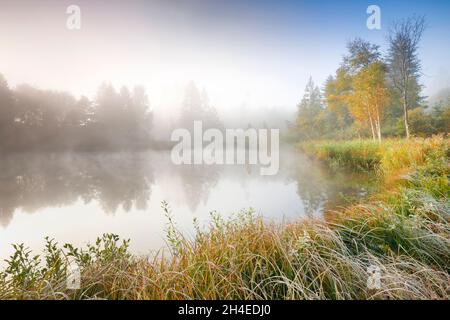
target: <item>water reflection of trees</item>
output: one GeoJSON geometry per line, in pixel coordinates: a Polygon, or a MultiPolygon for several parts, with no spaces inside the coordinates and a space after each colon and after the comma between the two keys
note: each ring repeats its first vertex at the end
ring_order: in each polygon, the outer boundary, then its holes
{"type": "MultiPolygon", "coordinates": [[[[106,213],[113,214],[119,210],[129,211],[134,209],[144,210],[149,207],[153,184],[158,183],[165,197],[175,192],[177,196],[169,200],[174,204],[179,200],[194,213],[201,204],[207,203],[211,193],[222,178],[240,182],[244,193],[250,188],[249,181],[256,179],[258,183],[262,184],[272,181],[283,181],[296,184],[297,193],[303,204],[305,214],[313,216],[342,205],[348,198],[357,197],[370,188],[370,181],[365,177],[327,170],[322,166],[297,153],[288,153],[283,151],[280,156],[280,172],[274,176],[260,176],[258,168],[250,171],[244,166],[209,166],[205,165],[177,166],[171,164],[169,153],[159,152],[142,152],[112,153],[82,152],[45,154],[47,153],[25,153],[0,156],[0,224],[7,225],[17,209],[30,213],[46,207],[65,207],[80,201],[86,203],[97,202],[106,213]],[[161,184],[160,179],[170,181],[168,185],[161,184]]],[[[229,194],[220,195],[225,199],[229,194]]],[[[221,210],[220,206],[211,209],[221,210]]]]}
{"type": "MultiPolygon", "coordinates": [[[[7,225],[12,218],[15,211],[19,209],[28,213],[33,213],[42,208],[51,207],[65,207],[80,201],[86,204],[96,200],[106,214],[113,214],[121,209],[127,212],[134,209],[145,210],[149,207],[152,186],[155,182],[155,170],[158,174],[175,176],[177,183],[181,183],[181,190],[184,194],[185,202],[191,211],[196,211],[201,202],[206,203],[212,190],[219,180],[219,168],[215,166],[175,166],[170,163],[170,157],[168,153],[135,152],[131,153],[101,153],[80,152],[76,153],[37,154],[33,153],[12,154],[0,157],[0,224],[7,225]]],[[[164,192],[170,194],[173,185],[169,185],[164,192]]]]}
{"type": "Polygon", "coordinates": [[[81,199],[85,203],[95,200],[99,202],[105,212],[112,214],[122,207],[127,212],[132,208],[145,209],[150,198],[151,188],[153,181],[153,174],[148,161],[138,153],[134,156],[124,156],[118,153],[110,154],[86,154],[21,154],[2,156],[0,160],[0,222],[4,225],[10,221],[15,210],[19,208],[26,212],[32,213],[43,207],[61,207],[69,205],[81,199]]]}
{"type": "Polygon", "coordinates": [[[217,184],[220,175],[218,166],[206,166],[208,165],[196,166],[193,165],[189,166],[185,166],[177,167],[177,172],[179,175],[182,187],[186,197],[186,202],[190,210],[194,212],[201,203],[206,203],[208,200],[210,192],[217,184]]]}
{"type": "Polygon", "coordinates": [[[308,158],[302,155],[298,155],[296,162],[291,164],[288,181],[295,181],[297,185],[297,193],[301,199],[306,215],[311,216],[323,213],[330,210],[335,210],[342,206],[358,199],[369,192],[373,187],[373,180],[369,175],[360,173],[331,170],[324,165],[308,158]]]}

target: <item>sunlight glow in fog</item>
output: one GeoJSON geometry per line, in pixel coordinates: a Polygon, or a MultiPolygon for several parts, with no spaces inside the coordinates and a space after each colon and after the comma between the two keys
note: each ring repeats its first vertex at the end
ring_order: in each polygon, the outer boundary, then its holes
{"type": "Polygon", "coordinates": [[[293,111],[299,101],[308,78],[312,76],[316,83],[322,84],[331,71],[337,68],[347,41],[358,36],[382,45],[390,20],[400,16],[407,16],[419,11],[430,18],[430,30],[425,35],[421,54],[423,58],[425,93],[429,94],[450,84],[450,66],[445,54],[450,50],[449,45],[438,40],[445,38],[448,30],[448,2],[436,2],[433,7],[418,3],[413,6],[407,1],[377,1],[382,10],[383,22],[382,31],[371,31],[366,28],[366,1],[313,1],[282,1],[270,2],[262,0],[224,1],[193,0],[189,1],[139,0],[128,1],[42,0],[38,3],[30,0],[2,0],[0,4],[0,70],[13,86],[25,82],[43,89],[64,90],[77,95],[86,95],[92,98],[101,82],[108,81],[117,86],[145,85],[152,105],[155,109],[168,110],[175,108],[185,86],[192,79],[201,88],[205,87],[213,103],[220,113],[237,112],[244,105],[251,108],[271,107],[286,108],[293,111]],[[73,4],[80,6],[82,13],[82,27],[80,31],[69,31],[66,27],[66,8],[73,4]]]}

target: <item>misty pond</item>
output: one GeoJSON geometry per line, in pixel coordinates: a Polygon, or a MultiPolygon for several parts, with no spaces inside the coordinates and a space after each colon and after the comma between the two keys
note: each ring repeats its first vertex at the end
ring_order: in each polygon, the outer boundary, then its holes
{"type": "Polygon", "coordinates": [[[54,238],[60,243],[70,242],[77,245],[83,245],[94,240],[103,233],[114,233],[123,238],[131,238],[131,250],[138,254],[145,254],[165,246],[165,231],[168,223],[160,204],[164,200],[168,202],[178,228],[188,235],[192,235],[194,231],[193,221],[196,217],[201,226],[207,226],[210,221],[210,211],[216,211],[225,217],[243,209],[251,207],[267,219],[287,221],[304,216],[321,217],[328,210],[332,210],[367,193],[371,187],[367,176],[331,171],[322,165],[291,149],[281,149],[280,154],[280,170],[276,176],[260,176],[257,166],[239,166],[173,165],[168,151],[98,153],[92,152],[60,153],[22,153],[2,155],[0,161],[0,258],[4,259],[12,253],[11,243],[24,243],[34,250],[42,250],[45,235],[54,238]]]}

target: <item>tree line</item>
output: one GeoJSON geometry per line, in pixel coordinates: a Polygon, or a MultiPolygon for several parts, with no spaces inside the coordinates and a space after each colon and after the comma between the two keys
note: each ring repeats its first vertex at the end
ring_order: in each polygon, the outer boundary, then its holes
{"type": "Polygon", "coordinates": [[[148,97],[143,87],[138,86],[130,90],[126,87],[122,87],[118,92],[110,83],[101,85],[94,100],[90,100],[83,96],[78,99],[68,93],[55,91],[37,89],[29,85],[19,85],[15,89],[11,89],[4,77],[0,75],[0,150],[61,149],[84,149],[145,147],[151,143],[150,131],[152,124],[152,113],[149,106],[148,97]]]}
{"type": "MultiPolygon", "coordinates": [[[[161,148],[169,147],[169,136],[164,140],[156,140],[152,131],[154,126],[154,115],[151,109],[146,91],[142,86],[136,86],[131,90],[124,86],[120,90],[116,90],[111,84],[105,83],[100,86],[94,99],[91,100],[84,96],[77,98],[66,92],[43,90],[24,84],[11,89],[5,79],[0,73],[0,150],[10,151],[23,150],[91,150],[161,148]]],[[[172,115],[172,126],[192,129],[193,120],[202,120],[205,128],[214,128],[223,129],[224,125],[215,108],[209,101],[208,95],[205,89],[199,90],[194,82],[190,82],[186,87],[180,113],[172,115]]]]}
{"type": "Polygon", "coordinates": [[[427,109],[420,82],[421,62],[418,56],[419,44],[426,26],[425,17],[414,16],[397,22],[392,27],[387,38],[388,52],[383,56],[380,51],[380,46],[358,38],[347,43],[347,52],[336,72],[327,79],[322,90],[310,79],[305,89],[305,93],[298,107],[296,120],[292,127],[296,139],[341,138],[370,137],[375,140],[381,140],[383,136],[404,136],[408,138],[412,135],[424,136],[439,133],[448,133],[450,126],[450,96],[431,108],[427,109]]]}

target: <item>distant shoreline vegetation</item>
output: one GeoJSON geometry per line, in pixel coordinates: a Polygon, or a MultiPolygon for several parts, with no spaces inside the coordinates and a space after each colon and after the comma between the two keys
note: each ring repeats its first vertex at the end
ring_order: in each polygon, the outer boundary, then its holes
{"type": "MultiPolygon", "coordinates": [[[[154,138],[154,115],[145,89],[141,86],[136,86],[131,90],[124,86],[118,92],[111,84],[105,83],[100,86],[93,101],[84,96],[78,99],[66,92],[38,89],[26,84],[20,85],[13,89],[9,87],[5,78],[0,73],[0,151],[90,151],[148,149],[168,149],[176,145],[170,141],[170,135],[165,139],[159,140],[154,138]]],[[[195,120],[202,120],[206,127],[223,129],[223,124],[220,120],[214,107],[209,104],[209,100],[205,91],[200,92],[192,81],[187,86],[180,114],[173,115],[170,126],[189,128],[195,120]]]]}
{"type": "Polygon", "coordinates": [[[35,150],[41,151],[52,150],[83,150],[100,149],[139,148],[146,147],[152,144],[150,133],[152,122],[152,115],[145,89],[138,86],[131,91],[126,87],[122,87],[118,93],[111,84],[103,84],[99,89],[95,100],[91,101],[83,96],[77,99],[68,93],[62,92],[37,89],[28,85],[19,85],[14,90],[10,89],[4,77],[0,75],[0,150],[12,151],[35,150]]]}

